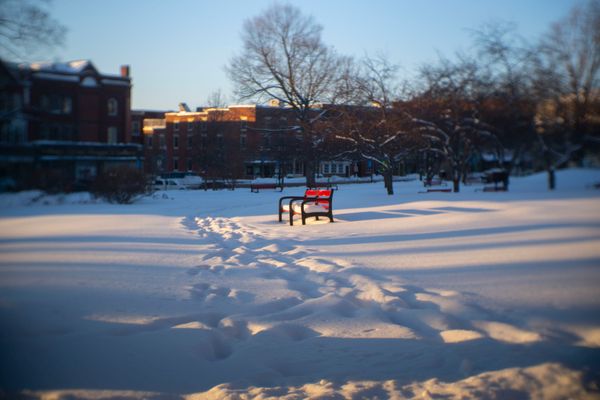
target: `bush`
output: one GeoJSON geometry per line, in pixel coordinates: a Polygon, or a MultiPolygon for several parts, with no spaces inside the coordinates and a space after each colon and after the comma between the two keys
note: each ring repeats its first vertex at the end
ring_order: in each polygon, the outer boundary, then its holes
{"type": "Polygon", "coordinates": [[[105,169],[96,179],[92,188],[92,193],[97,197],[103,198],[112,203],[126,204],[130,204],[139,196],[146,192],[147,185],[146,178],[143,171],[137,169],[129,166],[119,166],[105,169]]]}

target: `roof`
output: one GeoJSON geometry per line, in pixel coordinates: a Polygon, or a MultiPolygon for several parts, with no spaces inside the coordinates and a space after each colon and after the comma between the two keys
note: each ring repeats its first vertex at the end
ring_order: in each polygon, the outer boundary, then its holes
{"type": "Polygon", "coordinates": [[[97,70],[90,60],[75,60],[74,61],[62,62],[48,62],[48,61],[28,63],[23,63],[19,65],[20,69],[25,70],[44,72],[55,72],[69,74],[80,74],[87,70],[91,70],[97,73],[99,72],[97,70]]]}

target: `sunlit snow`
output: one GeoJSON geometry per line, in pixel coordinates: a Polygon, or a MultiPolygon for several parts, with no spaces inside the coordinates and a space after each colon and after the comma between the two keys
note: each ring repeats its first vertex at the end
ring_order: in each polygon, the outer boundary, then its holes
{"type": "Polygon", "coordinates": [[[230,191],[170,191],[147,197],[132,205],[105,204],[84,194],[45,196],[37,192],[0,195],[0,388],[10,395],[20,393],[36,398],[221,398],[254,397],[431,398],[439,397],[472,398],[579,398],[598,394],[600,359],[600,192],[592,186],[600,181],[599,170],[569,170],[558,173],[558,190],[548,192],[545,174],[511,179],[510,192],[483,193],[478,186],[463,186],[461,193],[423,193],[420,181],[395,182],[395,196],[386,196],[382,183],[340,185],[334,196],[334,223],[285,224],[277,222],[277,198],[302,193],[301,188],[251,193],[249,189],[230,191]]]}

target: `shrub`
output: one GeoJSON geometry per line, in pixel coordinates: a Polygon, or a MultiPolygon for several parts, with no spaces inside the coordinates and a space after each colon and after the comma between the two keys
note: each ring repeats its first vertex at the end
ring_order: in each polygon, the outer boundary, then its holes
{"type": "Polygon", "coordinates": [[[139,196],[146,192],[147,184],[145,175],[141,170],[128,166],[116,166],[104,170],[96,179],[92,188],[92,193],[97,197],[103,198],[112,203],[126,204],[130,204],[139,196]]]}

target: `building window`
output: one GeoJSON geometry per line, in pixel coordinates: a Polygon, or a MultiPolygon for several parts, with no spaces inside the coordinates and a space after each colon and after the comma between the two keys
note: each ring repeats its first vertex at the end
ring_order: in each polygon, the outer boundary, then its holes
{"type": "Polygon", "coordinates": [[[206,132],[207,130],[207,126],[206,122],[201,122],[200,125],[201,131],[206,132]]]}
{"type": "Polygon", "coordinates": [[[179,160],[178,158],[174,158],[173,161],[173,170],[179,170],[179,160]]]}
{"type": "Polygon", "coordinates": [[[72,110],[72,98],[67,96],[68,97],[64,97],[62,103],[62,113],[65,114],[71,114],[72,110]]]}
{"type": "Polygon", "coordinates": [[[326,163],[323,166],[323,173],[325,174],[329,174],[330,172],[330,164],[326,163]]]}
{"type": "Polygon", "coordinates": [[[245,148],[247,143],[247,138],[246,134],[240,134],[240,146],[243,148],[245,148]]]}
{"type": "Polygon", "coordinates": [[[54,95],[41,95],[41,109],[47,112],[54,114],[70,114],[72,111],[72,98],[68,96],[54,95]]]}
{"type": "Polygon", "coordinates": [[[188,122],[187,127],[187,129],[189,132],[193,131],[193,124],[192,122],[188,122]]]}
{"type": "Polygon", "coordinates": [[[114,98],[109,98],[107,103],[108,115],[110,116],[114,116],[118,115],[118,101],[114,98]]]}
{"type": "Polygon", "coordinates": [[[178,135],[174,135],[173,138],[173,147],[176,149],[180,148],[179,147],[179,137],[178,135]]]}
{"type": "Polygon", "coordinates": [[[263,146],[265,147],[269,147],[271,144],[271,135],[267,133],[268,134],[263,134],[263,146]]]}
{"type": "Polygon", "coordinates": [[[160,148],[165,148],[166,146],[165,141],[165,137],[162,133],[159,137],[159,144],[160,148]]]}
{"type": "Polygon", "coordinates": [[[179,122],[174,122],[174,131],[179,131],[179,122]]]}
{"type": "Polygon", "coordinates": [[[139,121],[135,120],[137,121],[132,121],[132,135],[135,136],[139,136],[140,134],[140,121],[139,121]]]}
{"type": "Polygon", "coordinates": [[[192,161],[193,160],[189,159],[187,161],[187,171],[191,172],[193,170],[192,165],[192,161]]]}
{"type": "Polygon", "coordinates": [[[242,132],[247,130],[247,122],[246,120],[242,120],[241,123],[241,130],[242,132]]]}
{"type": "Polygon", "coordinates": [[[147,137],[147,146],[150,148],[152,148],[153,144],[153,136],[149,135],[147,137]]]}
{"type": "Polygon", "coordinates": [[[192,135],[188,135],[187,138],[187,146],[188,148],[192,148],[193,144],[193,137],[192,135]]]}
{"type": "Polygon", "coordinates": [[[218,133],[217,136],[217,143],[219,147],[224,147],[224,138],[222,133],[218,133]]]}
{"type": "Polygon", "coordinates": [[[118,128],[113,126],[112,126],[108,128],[107,137],[107,142],[110,144],[116,144],[118,141],[118,128]]]}

